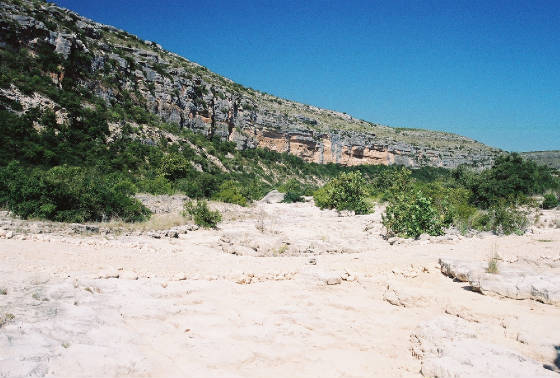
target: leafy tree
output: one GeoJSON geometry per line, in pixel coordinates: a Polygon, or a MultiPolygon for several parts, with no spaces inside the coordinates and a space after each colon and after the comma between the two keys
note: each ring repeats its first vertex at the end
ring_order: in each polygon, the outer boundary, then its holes
{"type": "Polygon", "coordinates": [[[223,202],[237,204],[243,206],[247,206],[247,198],[243,196],[241,187],[238,183],[232,180],[229,180],[224,182],[220,185],[219,190],[213,197],[216,200],[223,202]]]}
{"type": "Polygon", "coordinates": [[[425,233],[432,235],[443,235],[444,214],[439,213],[432,200],[416,190],[401,192],[394,196],[387,207],[385,213],[382,217],[383,224],[387,229],[389,233],[403,236],[416,238],[425,233]]]}
{"type": "Polygon", "coordinates": [[[171,153],[164,156],[161,160],[160,166],[159,170],[162,176],[169,180],[173,181],[182,178],[186,177],[191,169],[191,166],[187,160],[184,156],[178,153],[171,153]]]}
{"type": "Polygon", "coordinates": [[[525,196],[542,193],[548,188],[554,187],[556,183],[550,169],[544,166],[539,166],[535,162],[523,159],[519,154],[514,153],[507,155],[503,155],[497,158],[492,168],[481,173],[477,178],[471,176],[464,181],[469,186],[473,193],[472,200],[474,204],[483,208],[488,208],[502,200],[506,200],[508,203],[517,204],[524,200],[525,196]]]}
{"type": "Polygon", "coordinates": [[[371,211],[371,206],[366,200],[367,197],[366,182],[361,173],[357,171],[355,172],[343,173],[330,181],[314,193],[315,204],[322,209],[328,208],[331,209],[355,211],[356,214],[365,214],[371,211]]]}

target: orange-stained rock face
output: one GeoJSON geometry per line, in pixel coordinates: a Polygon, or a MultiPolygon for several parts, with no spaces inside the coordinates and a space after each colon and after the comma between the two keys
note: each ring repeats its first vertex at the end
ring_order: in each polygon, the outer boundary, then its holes
{"type": "Polygon", "coordinates": [[[327,163],[338,163],[344,165],[351,166],[364,164],[383,165],[388,165],[394,163],[394,154],[386,150],[372,149],[367,147],[357,146],[346,146],[335,144],[328,137],[324,137],[318,141],[310,138],[304,135],[292,134],[288,135],[273,131],[257,131],[256,138],[259,147],[267,148],[279,152],[286,152],[298,156],[307,161],[326,164],[327,163]]]}
{"type": "Polygon", "coordinates": [[[318,147],[316,141],[311,141],[304,139],[297,135],[291,135],[289,138],[289,152],[294,155],[298,156],[307,161],[315,161],[318,151],[318,147]]]}
{"type": "Polygon", "coordinates": [[[210,117],[206,117],[199,115],[199,117],[204,123],[209,124],[213,121],[211,119],[210,117]]]}
{"type": "Polygon", "coordinates": [[[363,164],[384,165],[388,165],[394,163],[394,155],[386,150],[378,150],[360,146],[352,146],[350,147],[344,146],[342,153],[341,164],[350,166],[363,164]]]}
{"type": "Polygon", "coordinates": [[[270,131],[257,131],[256,135],[256,139],[258,143],[258,147],[268,148],[269,149],[278,152],[289,152],[289,143],[284,134],[274,132],[270,131]]]}

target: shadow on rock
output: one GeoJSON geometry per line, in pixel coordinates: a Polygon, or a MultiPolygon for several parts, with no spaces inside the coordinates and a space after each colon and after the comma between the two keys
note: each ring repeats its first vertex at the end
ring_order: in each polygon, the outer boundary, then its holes
{"type": "Polygon", "coordinates": [[[554,365],[551,365],[547,364],[543,365],[546,369],[558,372],[559,374],[560,372],[560,345],[556,345],[558,346],[554,346],[555,350],[556,350],[557,356],[554,361],[554,365]]]}

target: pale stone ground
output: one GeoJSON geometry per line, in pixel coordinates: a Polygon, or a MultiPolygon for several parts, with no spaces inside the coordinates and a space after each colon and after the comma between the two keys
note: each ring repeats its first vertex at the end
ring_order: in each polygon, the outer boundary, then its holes
{"type": "MultiPolygon", "coordinates": [[[[545,228],[523,236],[454,238],[390,245],[380,237],[380,210],[373,215],[340,217],[334,211],[322,211],[307,204],[260,204],[248,209],[222,205],[226,220],[218,230],[196,230],[171,239],[142,236],[35,234],[26,233],[25,239],[0,239],[0,290],[7,290],[0,298],[0,349],[0,377],[32,376],[233,377],[418,377],[423,373],[444,376],[493,376],[559,376],[542,366],[558,370],[560,338],[560,306],[484,295],[470,290],[469,283],[455,281],[441,273],[437,260],[446,258],[485,263],[496,250],[505,259],[498,264],[525,258],[537,265],[544,260],[555,275],[560,267],[560,228],[545,228]]],[[[558,212],[548,212],[544,218],[553,223],[558,220],[558,212]]],[[[22,224],[19,233],[32,228],[22,224]]]]}

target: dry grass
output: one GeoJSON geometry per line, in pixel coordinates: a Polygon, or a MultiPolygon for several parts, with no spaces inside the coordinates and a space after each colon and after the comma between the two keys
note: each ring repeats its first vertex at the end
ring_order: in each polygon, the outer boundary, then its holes
{"type": "Polygon", "coordinates": [[[487,272],[493,274],[497,274],[499,271],[498,260],[499,262],[500,258],[497,252],[497,248],[496,243],[494,243],[492,249],[492,256],[488,261],[487,272]]]}
{"type": "Polygon", "coordinates": [[[118,220],[114,220],[104,224],[103,226],[115,232],[127,230],[134,231],[149,231],[166,230],[176,226],[179,226],[191,223],[188,217],[183,216],[181,213],[167,213],[163,214],[155,214],[150,217],[150,219],[144,222],[132,223],[128,223],[118,220]]]}
{"type": "Polygon", "coordinates": [[[264,233],[265,229],[265,214],[263,210],[261,209],[258,213],[257,215],[255,227],[256,227],[256,229],[262,233],[264,233]]]}
{"type": "Polygon", "coordinates": [[[498,263],[498,259],[494,257],[492,257],[488,262],[487,272],[492,274],[496,274],[499,272],[498,263]]]}
{"type": "Polygon", "coordinates": [[[15,319],[15,315],[11,313],[6,313],[1,315],[0,316],[0,328],[6,324],[7,323],[14,320],[15,319]]]}

